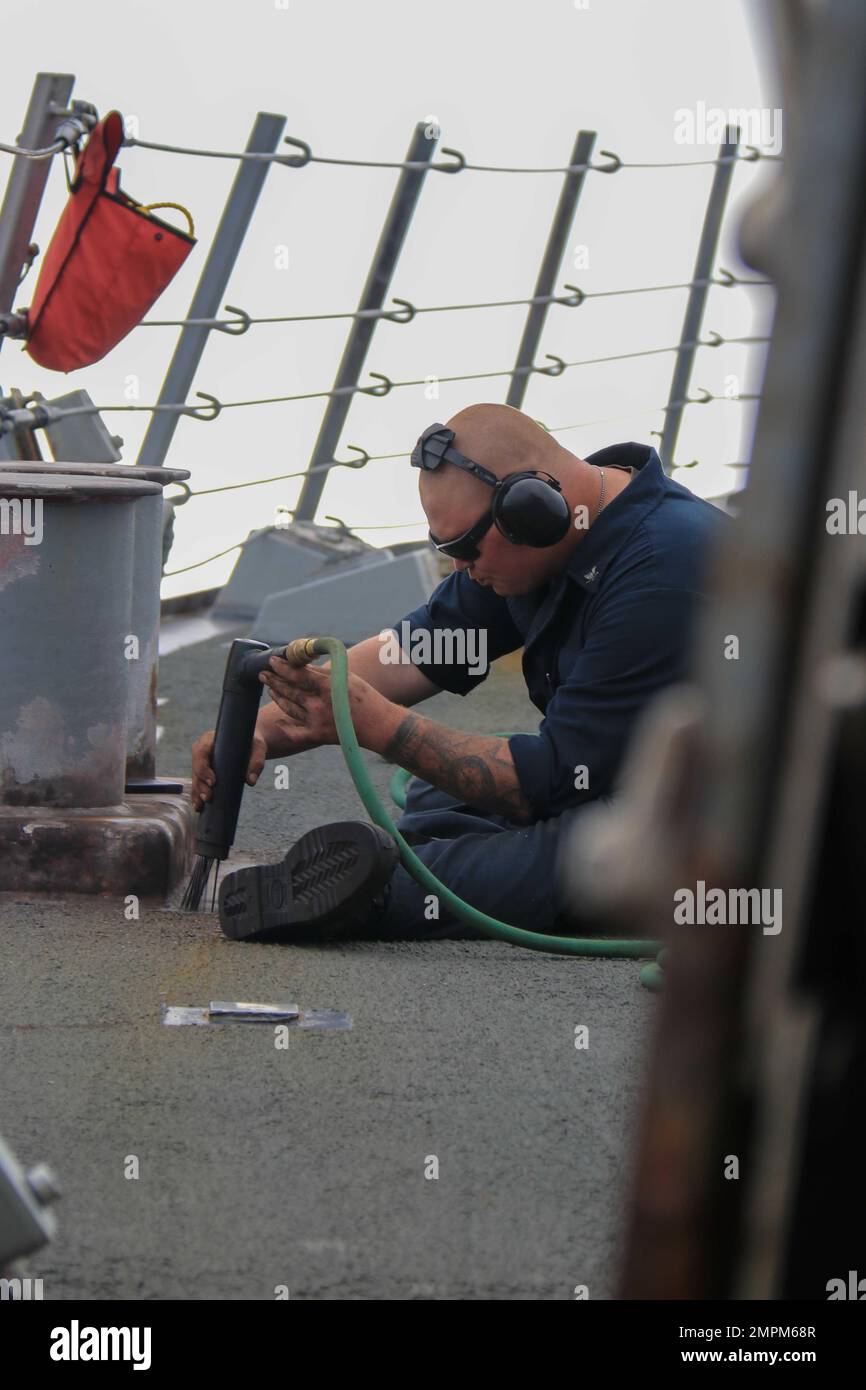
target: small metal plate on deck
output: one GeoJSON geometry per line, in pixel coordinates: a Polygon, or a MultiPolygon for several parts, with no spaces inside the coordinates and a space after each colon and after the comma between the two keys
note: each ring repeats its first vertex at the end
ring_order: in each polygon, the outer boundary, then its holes
{"type": "Polygon", "coordinates": [[[230,1021],[273,1024],[284,1023],[293,1029],[316,1031],[346,1031],[352,1028],[351,1016],[338,1010],[320,1009],[301,1009],[294,1005],[252,1005],[241,1002],[217,1002],[208,1007],[162,1005],[162,1021],[165,1026],[204,1026],[210,1024],[222,1024],[230,1021]],[[277,1012],[234,1013],[228,1014],[213,1013],[213,1008],[272,1010],[276,1008],[277,1012]]]}
{"type": "Polygon", "coordinates": [[[210,1020],[283,1022],[297,1019],[301,1012],[296,1004],[270,1004],[241,1001],[211,1001],[208,1010],[210,1020]]]}

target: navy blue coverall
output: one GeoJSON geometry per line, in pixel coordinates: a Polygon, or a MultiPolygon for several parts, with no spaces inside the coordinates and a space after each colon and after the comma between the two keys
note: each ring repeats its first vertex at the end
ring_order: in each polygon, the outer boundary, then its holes
{"type": "MultiPolygon", "coordinates": [[[[413,633],[420,629],[486,629],[488,663],[523,647],[522,668],[529,696],[544,717],[536,734],[515,734],[508,740],[521,788],[531,804],[535,820],[525,826],[465,805],[414,777],[408,784],[405,812],[398,825],[428,867],[459,896],[494,917],[529,930],[552,931],[566,926],[557,873],[558,844],[589,802],[610,798],[631,731],[641,710],[658,691],[687,675],[694,616],[703,591],[707,556],[721,527],[729,523],[724,513],[667,477],[653,447],[623,442],[588,456],[595,466],[626,466],[637,470],[628,486],[605,507],[575,550],[566,570],[538,592],[505,598],[473,582],[466,571],[449,574],[424,605],[402,619],[413,633]]],[[[480,935],[441,912],[438,920],[425,917],[426,893],[400,865],[392,878],[388,905],[363,931],[378,939],[425,939],[480,935]]],[[[487,677],[451,664],[418,666],[437,687],[465,696],[487,677]]]]}

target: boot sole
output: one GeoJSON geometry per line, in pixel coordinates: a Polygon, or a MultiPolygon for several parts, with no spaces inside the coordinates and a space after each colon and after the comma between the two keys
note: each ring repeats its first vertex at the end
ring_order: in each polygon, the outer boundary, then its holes
{"type": "Polygon", "coordinates": [[[300,838],[280,862],[241,869],[225,877],[219,889],[219,922],[224,935],[234,940],[264,940],[322,936],[328,939],[328,928],[337,928],[347,919],[363,911],[389,879],[400,857],[392,838],[379,828],[365,822],[332,823],[309,831],[300,838]]]}

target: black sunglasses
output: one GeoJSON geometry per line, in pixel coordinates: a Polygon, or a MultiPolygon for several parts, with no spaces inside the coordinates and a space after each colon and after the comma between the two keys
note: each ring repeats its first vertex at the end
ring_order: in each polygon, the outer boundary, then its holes
{"type": "MultiPolygon", "coordinates": [[[[499,480],[495,474],[463,455],[453,447],[454,432],[437,421],[427,428],[420,437],[411,455],[412,465],[427,471],[434,471],[444,461],[450,462],[475,476],[496,490],[499,480]]],[[[464,561],[473,561],[479,557],[479,544],[493,523],[494,516],[492,507],[466,532],[450,541],[439,541],[432,532],[428,533],[430,542],[439,552],[452,558],[464,561]]]]}
{"type": "Polygon", "coordinates": [[[479,544],[494,522],[492,507],[467,531],[453,540],[443,542],[437,539],[432,532],[428,533],[431,544],[441,553],[451,558],[464,561],[473,561],[480,557],[479,544]]]}

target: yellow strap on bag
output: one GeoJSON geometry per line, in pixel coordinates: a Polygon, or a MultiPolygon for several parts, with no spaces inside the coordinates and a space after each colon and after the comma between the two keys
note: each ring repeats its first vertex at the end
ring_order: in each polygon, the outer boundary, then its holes
{"type": "Polygon", "coordinates": [[[139,210],[148,213],[156,209],[167,208],[171,208],[180,211],[187,219],[189,226],[188,236],[194,237],[194,225],[192,217],[188,210],[180,204],[172,202],[158,202],[147,205],[139,204],[139,210]]]}

